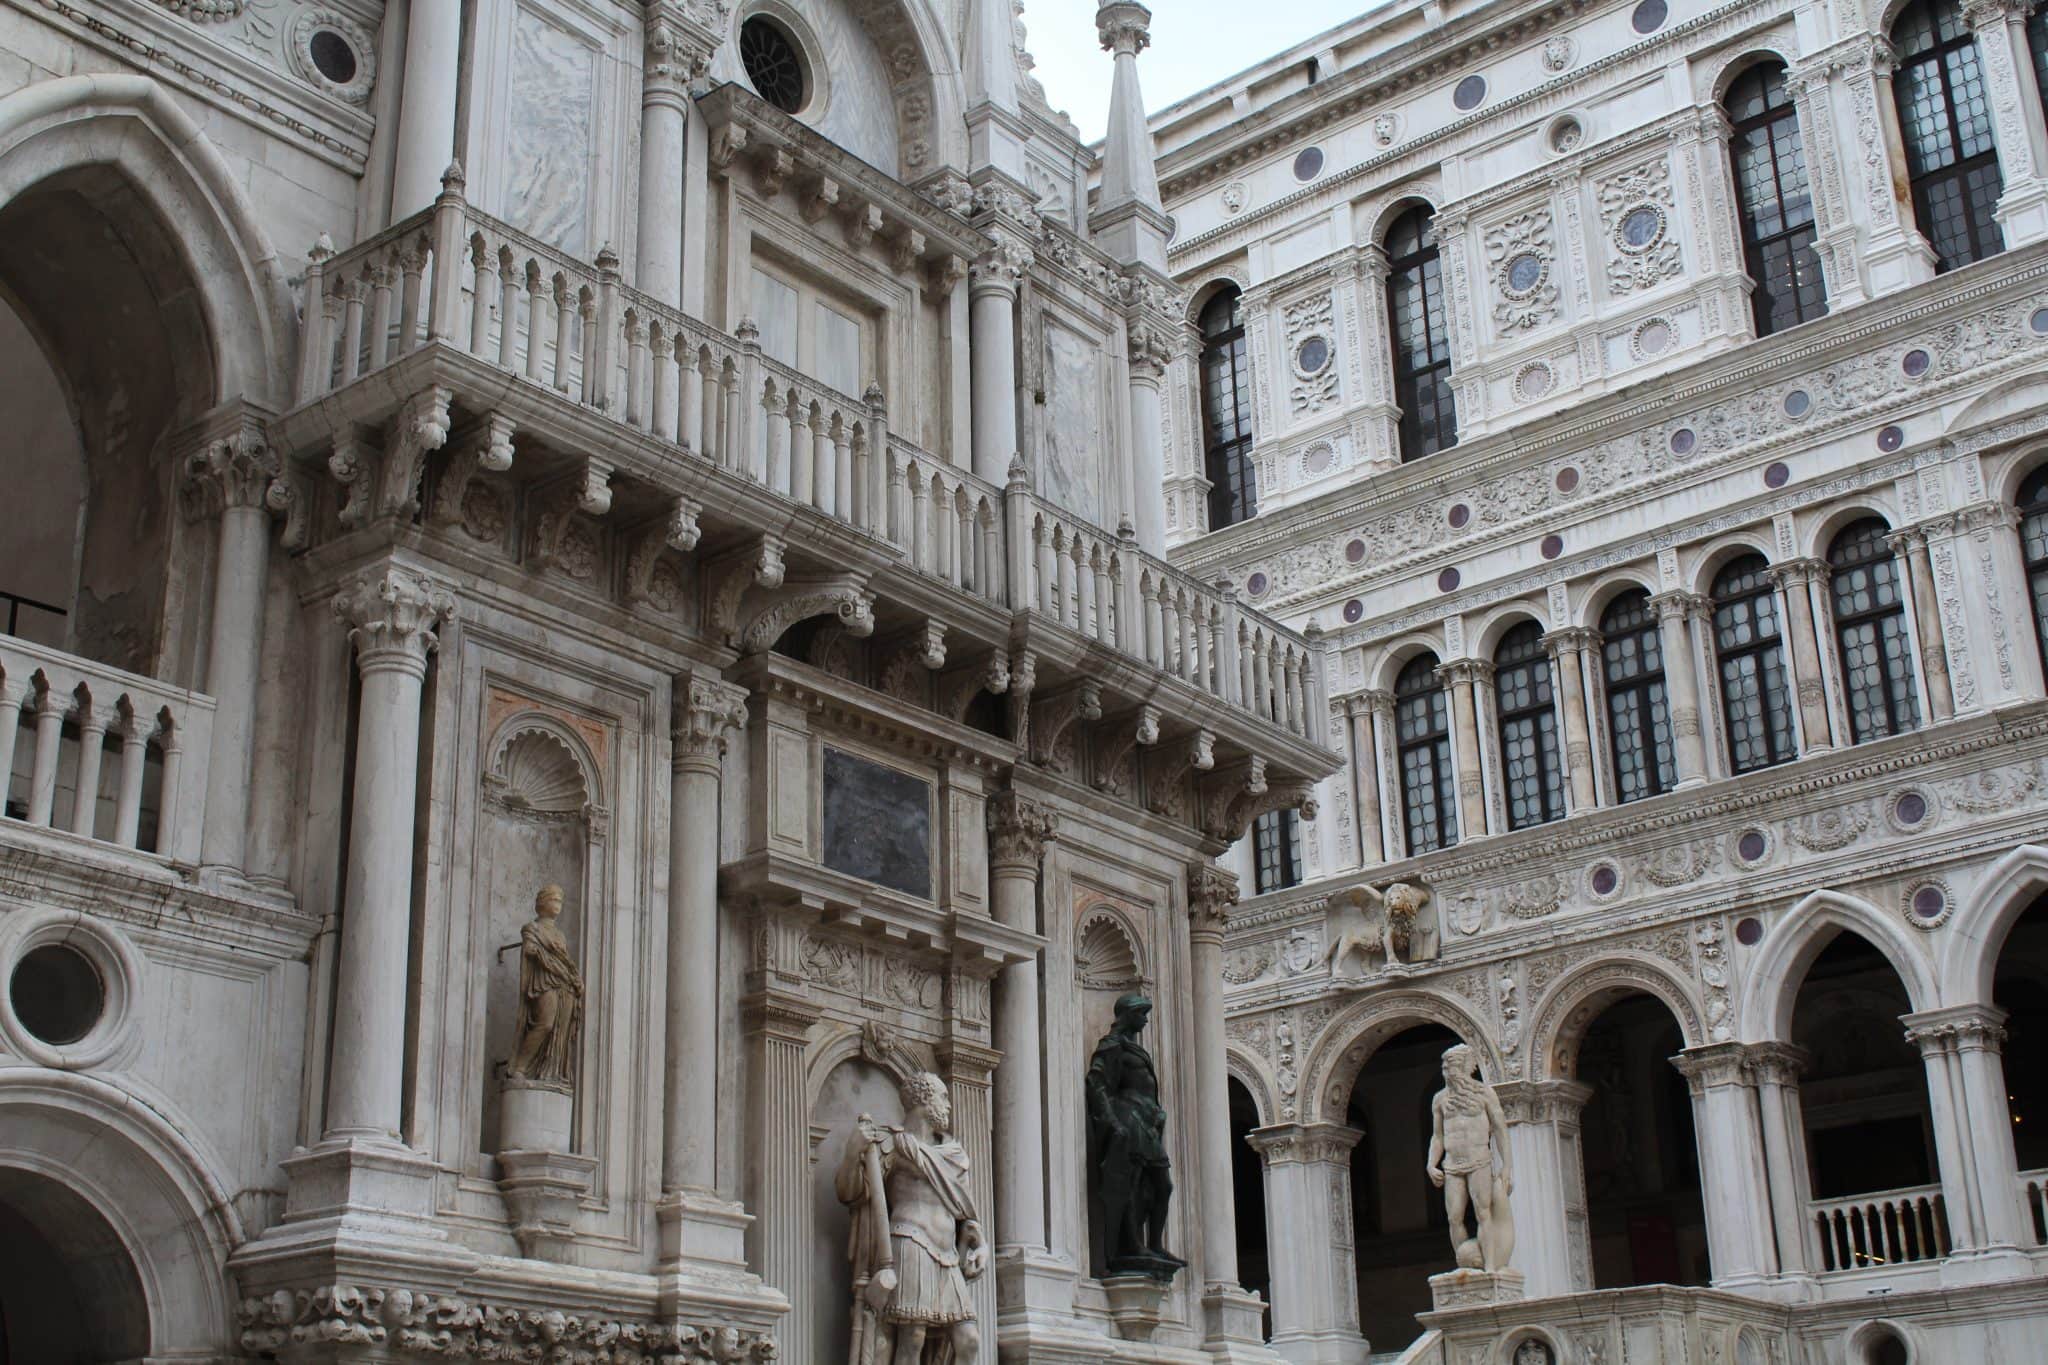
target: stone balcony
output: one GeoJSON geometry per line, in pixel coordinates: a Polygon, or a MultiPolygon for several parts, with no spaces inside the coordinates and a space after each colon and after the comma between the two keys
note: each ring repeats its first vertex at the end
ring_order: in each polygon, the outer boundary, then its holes
{"type": "Polygon", "coordinates": [[[289,537],[326,539],[381,522],[444,529],[463,523],[478,479],[509,476],[532,512],[522,556],[533,568],[574,567],[605,540],[617,540],[623,581],[592,587],[660,629],[691,632],[738,657],[768,651],[792,624],[822,614],[848,635],[889,640],[912,667],[933,672],[955,720],[981,691],[1006,694],[1011,730],[1037,762],[1059,768],[1077,720],[1094,724],[1112,757],[1086,776],[1100,789],[1129,793],[1222,839],[1249,802],[1305,795],[1337,762],[1325,747],[1327,693],[1320,633],[1303,636],[1240,604],[1230,583],[1200,581],[1139,550],[1132,533],[1092,527],[1035,495],[1021,463],[999,488],[892,433],[884,393],[843,394],[764,355],[750,321],[729,336],[625,286],[612,253],[581,263],[468,206],[454,170],[434,208],[342,253],[313,252],[298,404],[272,427],[299,480],[289,537]],[[669,552],[695,557],[691,594],[669,552]],[[1135,780],[1140,762],[1162,780],[1135,780]]]}

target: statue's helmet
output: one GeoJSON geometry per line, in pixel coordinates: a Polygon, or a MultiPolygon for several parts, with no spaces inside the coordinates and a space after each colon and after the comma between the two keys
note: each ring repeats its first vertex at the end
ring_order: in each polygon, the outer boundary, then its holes
{"type": "Polygon", "coordinates": [[[1115,1015],[1119,1020],[1129,1013],[1139,1011],[1149,1012],[1153,1006],[1153,1002],[1141,992],[1130,992],[1119,997],[1115,1003],[1114,1010],[1115,1015]]]}

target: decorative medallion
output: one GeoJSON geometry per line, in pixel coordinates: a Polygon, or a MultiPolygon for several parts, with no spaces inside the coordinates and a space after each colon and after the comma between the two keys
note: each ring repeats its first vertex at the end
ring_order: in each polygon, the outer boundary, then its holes
{"type": "Polygon", "coordinates": [[[1346,601],[1343,606],[1342,611],[1343,618],[1347,624],[1355,624],[1362,619],[1364,611],[1362,600],[1354,598],[1346,601]]]}
{"type": "Polygon", "coordinates": [[[1248,187],[1244,181],[1233,181],[1224,185],[1220,193],[1221,205],[1226,215],[1235,215],[1243,211],[1248,203],[1248,187]]]}
{"type": "Polygon", "coordinates": [[[1454,591],[1458,588],[1461,582],[1461,573],[1456,567],[1441,570],[1437,580],[1437,585],[1440,592],[1447,593],[1454,591]]]}
{"type": "Polygon", "coordinates": [[[1554,478],[1554,483],[1559,492],[1567,494],[1574,492],[1579,485],[1581,476],[1577,468],[1568,465],[1559,469],[1554,478]]]}
{"type": "Polygon", "coordinates": [[[1551,124],[1547,134],[1547,141],[1552,153],[1564,155],[1576,150],[1584,142],[1584,132],[1582,123],[1575,116],[1567,115],[1557,119],[1551,124]]]}
{"type": "Polygon", "coordinates": [[[367,30],[347,15],[325,6],[303,10],[291,20],[285,50],[293,71],[310,84],[349,104],[366,104],[374,85],[376,72],[375,41],[367,30]]]}
{"type": "Polygon", "coordinates": [[[1901,362],[1901,370],[1908,378],[1918,378],[1924,376],[1931,367],[1931,355],[1923,348],[1914,348],[1905,354],[1901,362]]]}
{"type": "Polygon", "coordinates": [[[1772,842],[1768,834],[1761,829],[1753,828],[1742,832],[1735,838],[1734,849],[1736,859],[1742,864],[1752,866],[1761,862],[1770,854],[1772,842]]]}
{"type": "Polygon", "coordinates": [[[1631,334],[1630,341],[1631,349],[1638,359],[1648,359],[1663,353],[1671,347],[1675,340],[1675,332],[1671,324],[1663,318],[1651,318],[1638,325],[1631,334]]]}
{"type": "Polygon", "coordinates": [[[1784,462],[1773,462],[1763,470],[1763,482],[1767,488],[1775,489],[1783,487],[1790,479],[1790,469],[1784,462]]]}
{"type": "Polygon", "coordinates": [[[1399,140],[1401,131],[1401,121],[1398,114],[1391,112],[1384,112],[1374,118],[1371,125],[1371,135],[1375,145],[1384,148],[1390,147],[1399,140]]]}
{"type": "Polygon", "coordinates": [[[1936,808],[1930,792],[1919,788],[1908,788],[1898,793],[1886,807],[1887,820],[1899,833],[1912,833],[1924,827],[1936,808]]]}
{"type": "Polygon", "coordinates": [[[1477,74],[1465,76],[1456,86],[1453,93],[1453,104],[1459,111],[1471,111],[1484,102],[1487,94],[1487,83],[1484,77],[1477,74]]]}
{"type": "Polygon", "coordinates": [[[1362,562],[1365,557],[1367,548],[1364,540],[1355,538],[1346,544],[1344,551],[1345,558],[1348,563],[1355,564],[1362,562]]]}
{"type": "Polygon", "coordinates": [[[1905,437],[1904,429],[1893,423],[1881,429],[1876,435],[1876,445],[1881,452],[1888,453],[1896,452],[1902,447],[1905,437]]]}
{"type": "Polygon", "coordinates": [[[1554,373],[1546,362],[1537,361],[1524,366],[1518,373],[1514,382],[1514,394],[1520,400],[1526,402],[1538,400],[1549,394],[1555,386],[1554,373]]]}
{"type": "Polygon", "coordinates": [[[1468,505],[1463,503],[1456,503],[1449,508],[1447,514],[1448,525],[1453,529],[1462,529],[1468,524],[1471,518],[1471,511],[1468,505]]]}
{"type": "Polygon", "coordinates": [[[1763,934],[1763,927],[1760,920],[1752,915],[1738,920],[1735,931],[1737,942],[1744,946],[1752,947],[1761,941],[1763,934]]]}
{"type": "Polygon", "coordinates": [[[1298,181],[1305,182],[1312,181],[1322,172],[1325,162],[1325,155],[1320,147],[1311,146],[1302,150],[1295,158],[1293,164],[1293,174],[1298,181]]]}
{"type": "Polygon", "coordinates": [[[1593,868],[1588,879],[1588,885],[1592,895],[1599,900],[1613,897],[1620,887],[1620,875],[1618,869],[1610,863],[1600,863],[1593,868]]]}
{"type": "Polygon", "coordinates": [[[1678,428],[1669,437],[1669,448],[1673,454],[1683,457],[1691,454],[1697,445],[1697,437],[1691,428],[1678,428]]]}
{"type": "Polygon", "coordinates": [[[1795,389],[1786,394],[1782,404],[1784,413],[1793,419],[1803,418],[1811,409],[1811,397],[1804,389],[1795,389]]]}
{"type": "Polygon", "coordinates": [[[1905,894],[1906,917],[1915,927],[1925,930],[1933,930],[1946,923],[1952,914],[1954,902],[1946,884],[1937,878],[1914,883],[1905,894]]]}
{"type": "Polygon", "coordinates": [[[1540,544],[1540,553],[1545,560],[1553,560],[1557,558],[1563,553],[1565,546],[1563,536],[1553,533],[1545,536],[1540,544]]]}
{"type": "Polygon", "coordinates": [[[1646,35],[1653,33],[1663,27],[1668,16],[1667,0],[1640,0],[1631,15],[1631,26],[1637,34],[1646,35]]]}
{"type": "Polygon", "coordinates": [[[1551,73],[1560,73],[1573,66],[1576,56],[1575,41],[1567,35],[1559,34],[1551,37],[1545,42],[1541,56],[1544,68],[1551,73]]]}

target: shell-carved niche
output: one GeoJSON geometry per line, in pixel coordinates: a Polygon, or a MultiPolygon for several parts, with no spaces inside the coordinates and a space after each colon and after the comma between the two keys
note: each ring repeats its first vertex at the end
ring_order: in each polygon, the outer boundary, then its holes
{"type": "MultiPolygon", "coordinates": [[[[519,1004],[519,939],[541,888],[555,884],[564,890],[564,906],[558,923],[586,972],[597,959],[590,936],[605,894],[598,850],[607,834],[606,810],[597,770],[586,741],[555,716],[526,711],[500,723],[485,752],[490,756],[481,777],[471,876],[472,951],[484,992],[484,1027],[480,1051],[472,1055],[472,1079],[479,1109],[478,1152],[494,1153],[499,1145],[499,1080],[515,1045],[519,1004]]],[[[590,1047],[593,1034],[586,1028],[583,1046],[590,1047]]]]}
{"type": "Polygon", "coordinates": [[[1114,1004],[1120,996],[1133,991],[1149,991],[1142,941],[1130,917],[1121,908],[1100,901],[1084,909],[1077,924],[1074,957],[1076,986],[1080,999],[1083,1028],[1081,1065],[1114,1020],[1114,1004]]]}

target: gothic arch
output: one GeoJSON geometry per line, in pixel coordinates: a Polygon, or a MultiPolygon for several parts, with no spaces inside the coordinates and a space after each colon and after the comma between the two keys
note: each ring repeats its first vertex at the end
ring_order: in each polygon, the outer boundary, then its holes
{"type": "Polygon", "coordinates": [[[1572,1078],[1576,1073],[1578,1047],[1587,1029],[1610,1004],[1629,995],[1646,994],[1663,1003],[1677,1021],[1686,1047],[1699,1046],[1707,1040],[1692,990],[1667,963],[1644,954],[1628,951],[1605,954],[1577,967],[1553,984],[1538,1003],[1533,1018],[1529,1072],[1532,1079],[1572,1078]]]}
{"type": "Polygon", "coordinates": [[[161,84],[145,76],[100,74],[44,80],[0,98],[0,207],[42,182],[68,170],[107,167],[119,173],[167,224],[176,225],[175,241],[199,295],[215,353],[215,384],[204,408],[239,396],[280,411],[289,401],[289,355],[295,330],[291,300],[276,253],[269,246],[246,194],[217,148],[161,84]]]}
{"type": "Polygon", "coordinates": [[[1306,1078],[1303,1122],[1325,1121],[1344,1122],[1350,1093],[1361,1071],[1381,1044],[1404,1029],[1425,1023],[1445,1027],[1480,1053],[1482,1078],[1495,1082],[1504,1079],[1503,1063],[1494,1041],[1465,1004],[1421,989],[1403,989],[1374,995],[1350,1007],[1327,1023],[1310,1046],[1302,1073],[1306,1078]]]}
{"type": "Polygon", "coordinates": [[[1819,890],[1803,898],[1775,924],[1757,950],[1742,981],[1738,1007],[1739,1037],[1746,1041],[1789,1041],[1792,1010],[1808,969],[1834,935],[1846,929],[1865,939],[1888,961],[1901,980],[1914,1011],[1929,1009],[1940,1001],[1928,950],[1910,937],[1900,915],[1884,911],[1864,900],[1831,890],[1819,890]]]}
{"type": "Polygon", "coordinates": [[[131,1263],[147,1317],[148,1358],[222,1358],[234,1354],[234,1304],[226,1261],[246,1237],[227,1189],[213,1173],[213,1166],[184,1135],[190,1126],[174,1120],[145,1098],[84,1074],[24,1067],[0,1070],[0,1193],[18,1185],[56,1186],[62,1191],[61,1204],[96,1215],[131,1263]]]}
{"type": "Polygon", "coordinates": [[[1940,1001],[1950,1004],[1992,1002],[1997,964],[2012,925],[2048,891],[2048,847],[2023,843],[1993,862],[1946,929],[1947,942],[1940,961],[1940,1001]]]}
{"type": "Polygon", "coordinates": [[[1226,1066],[1228,1076],[1241,1084],[1252,1098],[1258,1114],[1259,1126],[1269,1126],[1279,1121],[1271,1087],[1265,1076],[1261,1062],[1243,1049],[1233,1046],[1226,1048],[1226,1066]]]}

